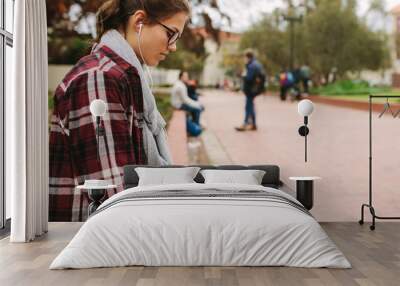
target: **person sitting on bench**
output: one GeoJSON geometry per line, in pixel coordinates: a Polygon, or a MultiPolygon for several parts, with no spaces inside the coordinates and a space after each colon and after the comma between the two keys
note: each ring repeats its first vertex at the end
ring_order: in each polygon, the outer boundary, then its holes
{"type": "Polygon", "coordinates": [[[191,99],[188,95],[188,90],[185,82],[189,80],[189,74],[185,71],[180,71],[179,78],[172,88],[171,97],[171,103],[173,107],[177,109],[184,110],[191,114],[193,122],[200,126],[200,115],[204,108],[202,104],[198,101],[191,99]]]}

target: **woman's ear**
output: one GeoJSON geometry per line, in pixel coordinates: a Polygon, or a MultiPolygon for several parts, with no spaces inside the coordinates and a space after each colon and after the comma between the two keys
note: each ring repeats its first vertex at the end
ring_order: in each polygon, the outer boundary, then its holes
{"type": "Polygon", "coordinates": [[[138,10],[130,17],[129,22],[134,28],[136,32],[140,32],[146,20],[146,15],[145,11],[141,10],[138,10]]]}

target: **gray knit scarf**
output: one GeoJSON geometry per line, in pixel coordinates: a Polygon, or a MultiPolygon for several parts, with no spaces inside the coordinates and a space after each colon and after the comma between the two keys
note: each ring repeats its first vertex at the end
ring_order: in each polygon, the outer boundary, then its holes
{"type": "Polygon", "coordinates": [[[95,51],[99,48],[104,45],[111,49],[122,58],[136,68],[140,76],[143,95],[144,113],[144,123],[142,127],[143,133],[144,148],[146,153],[149,165],[159,166],[172,164],[172,160],[168,144],[167,143],[167,136],[165,130],[166,123],[157,108],[154,96],[145,78],[145,74],[143,68],[134,51],[129,44],[117,30],[110,30],[104,34],[101,38],[99,45],[95,47],[95,51]]]}

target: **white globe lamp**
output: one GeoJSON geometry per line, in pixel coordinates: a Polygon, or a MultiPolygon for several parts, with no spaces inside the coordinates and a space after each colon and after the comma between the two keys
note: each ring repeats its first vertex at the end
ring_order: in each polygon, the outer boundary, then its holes
{"type": "Polygon", "coordinates": [[[300,101],[298,105],[298,113],[302,116],[304,117],[304,125],[300,127],[298,131],[301,136],[305,137],[305,162],[307,162],[307,136],[309,133],[308,122],[308,118],[312,113],[314,110],[314,105],[312,101],[307,99],[300,101]]]}
{"type": "MultiPolygon", "coordinates": [[[[107,106],[105,102],[100,99],[96,99],[91,102],[90,107],[90,111],[92,115],[96,118],[96,127],[97,143],[99,147],[99,144],[100,136],[104,136],[105,132],[104,130],[105,129],[100,126],[101,120],[101,116],[102,118],[105,114],[107,110],[107,106]]],[[[97,156],[98,160],[100,156],[99,153],[99,148],[97,148],[97,156]]]]}

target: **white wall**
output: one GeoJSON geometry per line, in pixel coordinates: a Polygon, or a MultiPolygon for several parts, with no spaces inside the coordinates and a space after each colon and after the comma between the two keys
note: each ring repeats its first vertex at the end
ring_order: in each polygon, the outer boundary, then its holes
{"type": "Polygon", "coordinates": [[[373,71],[365,70],[363,71],[359,74],[350,74],[351,79],[359,79],[367,81],[371,85],[389,85],[389,87],[392,83],[392,77],[393,69],[388,69],[384,71],[373,71]]]}
{"type": "Polygon", "coordinates": [[[210,55],[206,59],[202,75],[201,82],[204,85],[215,85],[225,78],[225,70],[219,66],[223,59],[222,51],[221,47],[219,50],[217,44],[213,40],[207,39],[205,42],[205,46],[206,52],[210,55]]]}
{"type": "Polygon", "coordinates": [[[153,83],[155,86],[159,85],[163,85],[167,84],[172,85],[178,80],[179,76],[180,70],[170,69],[169,70],[165,69],[149,68],[153,79],[153,83]]]}

